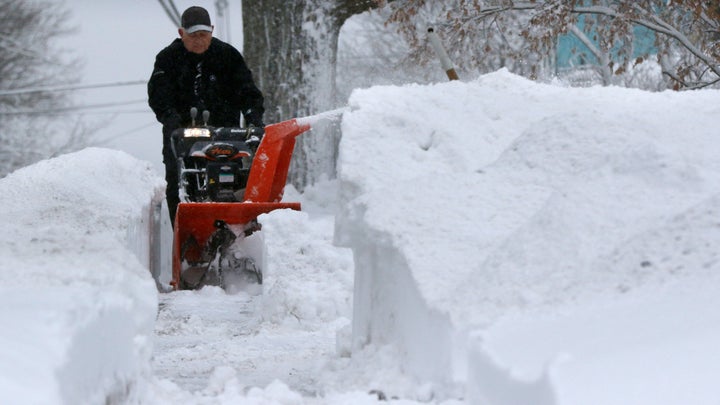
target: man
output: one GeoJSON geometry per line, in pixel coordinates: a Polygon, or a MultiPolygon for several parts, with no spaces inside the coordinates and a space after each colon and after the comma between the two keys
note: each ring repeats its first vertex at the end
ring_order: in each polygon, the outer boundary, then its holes
{"type": "Polygon", "coordinates": [[[165,176],[167,184],[166,195],[171,221],[173,225],[178,202],[178,170],[176,160],[172,152],[170,136],[175,129],[191,125],[190,109],[195,106],[199,112],[198,122],[202,121],[202,111],[210,111],[209,126],[239,126],[241,113],[249,126],[264,127],[263,118],[264,111],[262,94],[253,81],[252,75],[239,51],[230,45],[212,37],[213,26],[208,13],[203,7],[192,6],[183,12],[181,19],[182,25],[178,30],[180,38],[176,39],[156,56],[153,72],[148,84],[149,104],[159,122],[163,124],[163,160],[166,171],[165,176]]]}

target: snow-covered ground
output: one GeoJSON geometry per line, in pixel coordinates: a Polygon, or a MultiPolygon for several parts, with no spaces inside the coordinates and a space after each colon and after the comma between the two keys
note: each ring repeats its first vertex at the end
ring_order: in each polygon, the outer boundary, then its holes
{"type": "Polygon", "coordinates": [[[119,151],[93,148],[39,163],[0,179],[3,233],[0,237],[0,323],[0,397],[9,404],[134,403],[138,404],[305,403],[378,403],[378,391],[397,403],[558,404],[718,404],[716,381],[720,371],[720,212],[720,146],[716,126],[720,111],[720,91],[650,93],[618,88],[573,89],[534,83],[501,71],[464,83],[378,87],[354,92],[343,118],[338,180],[319,184],[300,194],[289,188],[285,200],[302,200],[304,212],[281,211],[261,216],[268,260],[262,294],[227,294],[216,288],[158,295],[148,269],[153,200],[161,194],[162,182],[148,164],[119,151]]]}

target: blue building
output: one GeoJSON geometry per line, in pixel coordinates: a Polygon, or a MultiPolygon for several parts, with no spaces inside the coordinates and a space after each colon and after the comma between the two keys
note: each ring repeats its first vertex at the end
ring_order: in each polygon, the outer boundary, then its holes
{"type": "MultiPolygon", "coordinates": [[[[572,33],[568,33],[558,38],[556,57],[556,65],[557,69],[564,69],[572,67],[577,67],[589,65],[591,66],[600,64],[595,55],[585,46],[585,44],[572,33]]],[[[635,39],[633,59],[643,55],[656,53],[655,43],[655,33],[647,28],[640,26],[635,26],[633,30],[635,39]]],[[[583,30],[585,17],[580,15],[577,25],[580,30],[583,30]]],[[[587,37],[595,43],[591,32],[587,37]]]]}

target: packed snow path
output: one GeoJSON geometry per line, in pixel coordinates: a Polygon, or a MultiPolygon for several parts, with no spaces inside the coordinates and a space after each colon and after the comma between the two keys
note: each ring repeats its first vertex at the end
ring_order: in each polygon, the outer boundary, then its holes
{"type": "Polygon", "coordinates": [[[254,286],[235,294],[229,294],[218,287],[205,287],[197,291],[177,291],[161,295],[155,331],[156,338],[153,365],[156,376],[173,382],[187,392],[202,392],[218,378],[215,374],[230,370],[245,387],[266,387],[278,379],[301,395],[312,397],[322,394],[324,386],[317,380],[326,364],[336,357],[336,335],[339,329],[348,325],[352,292],[352,259],[349,250],[332,246],[333,216],[326,213],[310,217],[307,213],[287,210],[262,216],[263,234],[268,252],[263,286],[254,286]]]}
{"type": "Polygon", "coordinates": [[[220,364],[233,368],[247,386],[266,387],[275,380],[282,380],[292,389],[308,396],[317,395],[317,388],[313,376],[317,375],[315,360],[331,356],[335,349],[335,332],[330,328],[304,331],[263,324],[262,316],[257,313],[261,298],[244,293],[229,295],[217,287],[205,287],[199,292],[182,291],[161,295],[159,312],[155,332],[154,372],[157,377],[171,380],[183,389],[192,392],[206,389],[213,373],[220,364]]]}
{"type": "Polygon", "coordinates": [[[161,295],[155,331],[156,340],[153,364],[155,373],[158,377],[170,379],[187,390],[194,391],[204,389],[215,365],[223,363],[230,357],[236,359],[235,353],[229,353],[229,348],[249,346],[248,342],[257,329],[258,319],[253,316],[253,297],[246,294],[218,297],[213,288],[207,288],[200,294],[184,291],[161,295]],[[200,315],[198,308],[203,308],[200,315]]]}

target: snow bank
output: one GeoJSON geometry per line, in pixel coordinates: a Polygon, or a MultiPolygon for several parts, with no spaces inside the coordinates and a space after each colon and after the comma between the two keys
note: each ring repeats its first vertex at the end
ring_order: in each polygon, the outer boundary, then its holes
{"type": "Polygon", "coordinates": [[[340,318],[346,319],[351,316],[351,298],[347,293],[352,290],[352,255],[348,249],[327,249],[332,245],[333,223],[331,215],[311,222],[307,213],[289,210],[277,210],[259,217],[266,246],[266,268],[263,281],[263,295],[261,311],[264,320],[274,323],[289,323],[305,329],[317,329],[318,325],[334,321],[340,318]]]}
{"type": "MultiPolygon", "coordinates": [[[[541,349],[535,340],[536,323],[514,336],[514,345],[490,346],[498,323],[517,317],[519,324],[539,316],[576,316],[575,330],[597,311],[595,304],[612,305],[614,310],[598,315],[610,329],[610,320],[643,302],[648,305],[659,294],[689,284],[720,286],[720,227],[716,226],[720,181],[720,142],[717,138],[720,92],[652,93],[616,88],[571,89],[533,83],[502,70],[468,83],[452,82],[428,86],[378,87],[354,92],[344,118],[338,168],[344,212],[337,217],[336,242],[353,248],[356,266],[353,327],[354,350],[373,344],[395,344],[407,370],[442,387],[451,381],[472,387],[467,394],[471,402],[526,403],[529,397],[538,399],[532,403],[615,403],[606,396],[596,402],[587,389],[569,374],[579,363],[556,360],[573,351],[571,342],[587,342],[589,335],[554,329],[559,345],[541,349]],[[522,344],[538,359],[531,372],[513,355],[522,344]]],[[[649,401],[657,381],[627,369],[613,370],[614,376],[637,388],[638,403],[674,403],[649,401]]],[[[619,330],[603,330],[602,337],[619,346],[634,339],[633,327],[619,330]]],[[[692,389],[709,398],[712,387],[699,382],[679,389],[682,394],[692,389]]],[[[660,317],[650,328],[659,333],[673,320],[660,317]]],[[[720,313],[720,298],[708,297],[713,318],[720,313]]],[[[707,324],[700,333],[720,338],[720,328],[707,324]]],[[[714,360],[719,349],[709,344],[701,348],[714,360]]],[[[675,369],[668,378],[684,378],[683,369],[675,369]]],[[[698,321],[708,314],[692,313],[686,315],[698,321]]],[[[700,369],[719,368],[703,361],[700,369]]],[[[657,344],[669,344],[661,334],[657,344]]]]}
{"type": "Polygon", "coordinates": [[[121,152],[93,148],[42,162],[15,172],[0,180],[3,209],[0,213],[3,232],[0,236],[0,319],[4,331],[0,334],[0,392],[5,403],[41,404],[117,403],[132,401],[145,379],[150,376],[151,343],[157,306],[157,295],[155,285],[148,271],[148,227],[151,201],[164,188],[164,181],[155,176],[148,163],[141,162],[121,152]]]}

